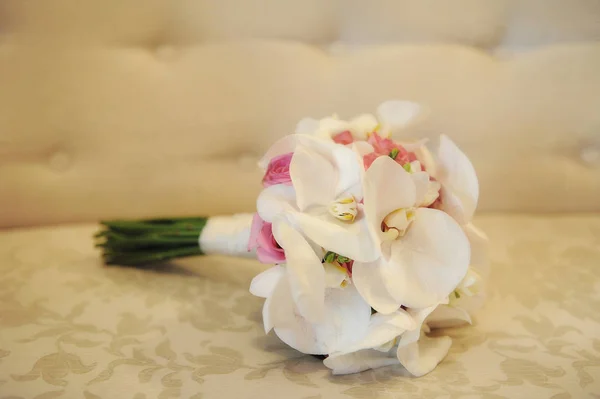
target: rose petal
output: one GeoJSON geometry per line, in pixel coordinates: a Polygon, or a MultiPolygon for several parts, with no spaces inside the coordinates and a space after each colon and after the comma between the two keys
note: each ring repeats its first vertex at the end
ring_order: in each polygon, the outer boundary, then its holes
{"type": "Polygon", "coordinates": [[[323,307],[325,284],[325,276],[323,267],[320,259],[315,253],[310,245],[302,235],[290,226],[286,220],[278,219],[273,222],[273,233],[276,240],[285,251],[286,259],[286,268],[290,284],[292,296],[297,307],[301,315],[309,321],[316,322],[322,320],[324,311],[323,307]]]}
{"type": "Polygon", "coordinates": [[[466,275],[469,266],[470,254],[469,243],[466,236],[458,224],[449,216],[443,212],[434,209],[424,208],[418,208],[415,212],[415,218],[405,236],[392,242],[391,262],[395,265],[391,274],[384,277],[391,293],[398,302],[410,308],[423,308],[440,302],[450,294],[466,275]]]}

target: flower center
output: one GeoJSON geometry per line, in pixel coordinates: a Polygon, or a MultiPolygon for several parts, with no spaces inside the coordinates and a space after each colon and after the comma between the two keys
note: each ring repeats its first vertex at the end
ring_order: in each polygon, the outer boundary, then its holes
{"type": "Polygon", "coordinates": [[[400,237],[404,236],[408,228],[412,222],[415,218],[415,208],[406,208],[398,209],[392,212],[385,217],[383,221],[381,226],[382,230],[390,240],[394,240],[400,237]]]}
{"type": "Polygon", "coordinates": [[[329,213],[334,217],[340,220],[345,221],[353,222],[355,219],[358,212],[356,200],[351,196],[343,197],[331,203],[328,208],[329,213]]]}

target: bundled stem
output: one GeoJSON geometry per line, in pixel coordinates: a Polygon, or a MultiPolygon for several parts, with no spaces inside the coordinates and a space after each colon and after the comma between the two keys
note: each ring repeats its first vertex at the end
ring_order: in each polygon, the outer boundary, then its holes
{"type": "Polygon", "coordinates": [[[199,237],[207,221],[203,216],[196,218],[176,218],[172,219],[122,220],[104,221],[100,223],[103,228],[95,235],[96,247],[101,249],[104,262],[107,264],[137,266],[158,262],[162,262],[176,258],[199,255],[203,254],[199,245],[199,237]]]}

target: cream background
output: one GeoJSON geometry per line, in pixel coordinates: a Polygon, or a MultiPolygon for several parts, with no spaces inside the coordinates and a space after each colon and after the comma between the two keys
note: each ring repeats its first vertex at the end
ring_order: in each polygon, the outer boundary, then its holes
{"type": "Polygon", "coordinates": [[[311,398],[593,398],[600,394],[600,215],[600,166],[600,2],[596,0],[396,0],[102,0],[0,1],[0,227],[0,354],[0,398],[259,398],[268,397],[311,398]],[[481,211],[475,222],[490,235],[492,266],[489,301],[473,327],[444,331],[455,340],[450,354],[434,372],[418,380],[406,376],[399,366],[334,379],[320,362],[285,348],[272,336],[264,337],[260,320],[261,301],[247,293],[249,280],[263,267],[249,260],[209,256],[148,270],[103,267],[90,241],[98,218],[252,212],[260,178],[254,164],[273,139],[290,133],[299,118],[339,113],[343,118],[367,111],[389,97],[420,101],[431,111],[430,118],[407,135],[434,137],[444,132],[457,142],[473,161],[481,179],[481,211]],[[39,225],[76,222],[60,228],[39,225]]]}
{"type": "Polygon", "coordinates": [[[482,180],[481,210],[560,211],[599,210],[600,198],[600,3],[596,0],[460,0],[454,1],[338,0],[114,0],[96,1],[58,0],[40,1],[2,0],[0,12],[0,225],[9,226],[95,220],[112,217],[140,217],[180,214],[226,214],[252,210],[259,187],[256,160],[274,139],[291,132],[299,118],[325,116],[336,111],[342,118],[373,110],[383,99],[398,98],[421,102],[431,110],[431,118],[409,135],[433,137],[445,132],[470,155],[482,180]]]}

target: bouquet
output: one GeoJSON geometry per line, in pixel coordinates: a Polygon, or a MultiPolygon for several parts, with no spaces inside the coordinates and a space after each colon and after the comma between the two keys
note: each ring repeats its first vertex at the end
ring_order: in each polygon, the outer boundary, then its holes
{"type": "Polygon", "coordinates": [[[265,172],[255,214],[205,218],[106,222],[98,237],[107,263],[138,265],[183,256],[217,253],[235,256],[256,256],[259,261],[273,266],[254,278],[250,287],[251,294],[265,299],[262,313],[265,332],[273,331],[283,342],[302,353],[321,356],[325,365],[335,374],[346,374],[401,363],[414,377],[428,374],[445,357],[451,345],[450,337],[429,337],[431,329],[471,323],[471,315],[482,303],[487,272],[486,236],[471,223],[478,201],[478,180],[471,162],[449,138],[441,135],[436,149],[432,151],[428,140],[401,141],[407,126],[423,114],[418,104],[402,101],[388,101],[379,106],[375,115],[365,114],[347,121],[334,116],[318,120],[309,118],[299,121],[295,133],[281,138],[268,149],[259,166],[265,172]]]}

